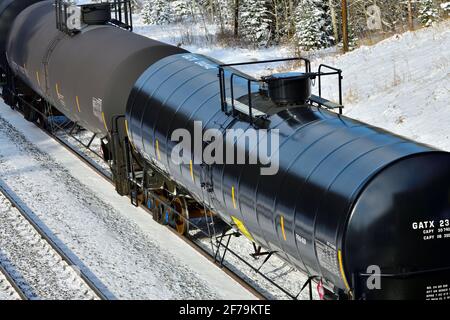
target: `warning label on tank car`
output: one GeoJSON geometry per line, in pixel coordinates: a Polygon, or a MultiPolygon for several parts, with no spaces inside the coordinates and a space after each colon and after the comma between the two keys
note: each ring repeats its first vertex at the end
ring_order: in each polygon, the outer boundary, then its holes
{"type": "Polygon", "coordinates": [[[433,220],[419,221],[413,222],[411,226],[412,230],[416,232],[421,239],[421,240],[426,241],[446,239],[450,239],[450,219],[442,219],[440,220],[433,220]]]}
{"type": "Polygon", "coordinates": [[[331,244],[327,242],[327,243],[322,242],[316,239],[316,248],[319,262],[321,266],[336,276],[340,275],[338,267],[337,252],[336,248],[331,244]]]}
{"type": "Polygon", "coordinates": [[[427,286],[426,291],[426,300],[430,301],[432,300],[436,301],[437,300],[450,300],[450,286],[447,284],[441,284],[443,285],[427,286]]]}

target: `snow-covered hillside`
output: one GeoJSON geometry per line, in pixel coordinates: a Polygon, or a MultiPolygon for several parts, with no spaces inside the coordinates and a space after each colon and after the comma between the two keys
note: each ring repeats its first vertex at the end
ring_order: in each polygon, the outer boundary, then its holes
{"type": "MultiPolygon", "coordinates": [[[[322,63],[330,64],[341,68],[344,73],[344,101],[346,115],[386,129],[407,137],[445,150],[450,151],[450,107],[448,103],[450,96],[450,21],[446,21],[432,27],[395,36],[370,47],[363,47],[344,55],[337,55],[335,49],[330,49],[310,55],[314,65],[322,63]]],[[[184,43],[188,36],[190,44],[183,47],[193,52],[207,55],[225,62],[238,62],[292,56],[294,51],[287,47],[274,47],[266,49],[224,48],[206,39],[215,35],[214,26],[188,26],[178,25],[156,26],[144,26],[138,22],[136,32],[146,36],[176,45],[184,43]]],[[[270,66],[252,66],[243,70],[250,73],[260,75],[276,71],[277,67],[285,70],[286,66],[268,65],[270,66]]],[[[336,82],[325,82],[325,96],[337,99],[336,82]]]]}
{"type": "MultiPolygon", "coordinates": [[[[344,102],[346,106],[346,115],[353,117],[413,139],[446,150],[450,152],[450,20],[430,28],[395,36],[371,47],[363,47],[353,52],[341,56],[329,58],[322,62],[337,66],[344,71],[344,102]]],[[[338,98],[329,84],[326,91],[334,98],[338,98]]]]}

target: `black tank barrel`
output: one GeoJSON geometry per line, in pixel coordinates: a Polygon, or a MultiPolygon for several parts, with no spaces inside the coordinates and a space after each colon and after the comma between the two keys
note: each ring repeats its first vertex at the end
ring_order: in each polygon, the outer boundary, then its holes
{"type": "MultiPolygon", "coordinates": [[[[194,150],[190,156],[193,162],[177,165],[172,160],[172,152],[177,142],[171,141],[172,133],[179,128],[185,128],[194,135],[194,121],[202,122],[204,131],[211,129],[242,129],[244,133],[234,142],[236,149],[244,150],[247,155],[255,153],[257,148],[250,149],[244,134],[253,128],[249,122],[240,120],[221,111],[220,91],[217,62],[199,55],[179,54],[161,60],[151,66],[138,80],[128,101],[127,116],[130,137],[137,150],[202,201],[209,201],[210,206],[226,221],[238,227],[242,233],[312,276],[322,276],[330,286],[346,290],[358,288],[360,297],[407,299],[426,299],[427,287],[450,283],[450,256],[444,254],[450,244],[450,229],[441,228],[441,224],[447,225],[450,218],[450,154],[422,145],[372,126],[312,106],[292,108],[270,116],[268,130],[280,130],[279,171],[274,175],[261,175],[261,166],[232,164],[205,166],[194,163],[194,150]],[[383,290],[366,291],[363,283],[372,266],[379,267],[383,277],[383,290]],[[426,230],[434,234],[434,238],[429,238],[414,226],[423,221],[434,221],[434,227],[426,230]],[[203,189],[204,177],[211,177],[212,193],[205,198],[203,189]]],[[[247,92],[244,82],[235,86],[236,98],[247,92]]]]}
{"type": "Polygon", "coordinates": [[[57,30],[54,1],[46,1],[28,7],[14,20],[7,48],[7,57],[12,70],[31,88],[52,103],[56,108],[70,119],[95,133],[106,136],[111,127],[111,121],[114,116],[124,114],[128,97],[135,82],[148,67],[160,59],[178,53],[186,51],[121,29],[110,25],[89,26],[73,37],[57,30]]]}
{"type": "Polygon", "coordinates": [[[5,56],[7,42],[10,30],[15,19],[24,9],[33,4],[43,0],[0,0],[0,68],[5,70],[7,66],[6,55],[5,56]]]}

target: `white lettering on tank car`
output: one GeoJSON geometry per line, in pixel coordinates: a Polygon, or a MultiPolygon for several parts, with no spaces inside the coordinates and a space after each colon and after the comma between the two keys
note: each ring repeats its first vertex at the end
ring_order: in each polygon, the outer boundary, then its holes
{"type": "Polygon", "coordinates": [[[216,69],[217,69],[217,66],[207,61],[203,60],[196,56],[187,54],[189,55],[183,55],[182,57],[187,60],[191,62],[193,62],[199,66],[207,70],[216,69]]]}
{"type": "Polygon", "coordinates": [[[199,58],[191,54],[185,54],[187,55],[183,55],[182,57],[187,60],[192,62],[200,60],[199,59],[199,58]]]}
{"type": "Polygon", "coordinates": [[[424,241],[437,240],[442,239],[446,239],[450,238],[450,219],[444,219],[437,221],[433,220],[419,221],[414,222],[411,224],[412,230],[419,232],[419,234],[424,241]]]}
{"type": "Polygon", "coordinates": [[[426,287],[426,300],[430,301],[449,300],[450,300],[450,286],[447,284],[442,284],[440,285],[431,285],[426,287]]]}
{"type": "Polygon", "coordinates": [[[210,63],[209,63],[206,61],[197,61],[199,62],[194,62],[198,65],[203,68],[207,70],[215,69],[218,67],[214,65],[210,63]]]}
{"type": "Polygon", "coordinates": [[[413,229],[416,230],[421,229],[434,228],[434,221],[425,221],[421,222],[414,222],[412,225],[413,229]]]}

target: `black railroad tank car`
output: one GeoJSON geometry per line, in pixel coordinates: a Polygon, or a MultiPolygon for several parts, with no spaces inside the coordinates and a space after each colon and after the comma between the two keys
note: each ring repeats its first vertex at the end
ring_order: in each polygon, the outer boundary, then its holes
{"type": "MultiPolygon", "coordinates": [[[[328,288],[343,292],[356,299],[433,299],[433,287],[449,288],[450,284],[450,255],[445,255],[450,239],[438,237],[450,234],[450,158],[449,154],[309,104],[284,106],[258,99],[259,86],[250,87],[254,112],[266,113],[263,128],[280,131],[280,166],[277,175],[263,176],[258,165],[199,165],[193,162],[176,166],[170,156],[175,144],[170,138],[175,129],[182,128],[194,132],[194,121],[202,121],[203,130],[214,128],[224,132],[228,129],[242,129],[244,134],[231,144],[250,155],[256,151],[245,142],[245,133],[256,125],[253,121],[222,110],[222,92],[218,74],[218,61],[130,33],[110,25],[90,26],[73,37],[56,30],[53,1],[46,1],[29,7],[16,18],[10,33],[7,51],[9,66],[17,77],[70,118],[92,131],[113,139],[113,116],[126,115],[127,130],[134,156],[145,159],[145,167],[154,168],[201,203],[205,203],[226,222],[236,227],[246,236],[310,275],[324,279],[328,288]],[[378,267],[382,277],[381,289],[372,290],[365,283],[373,266],[378,267]],[[207,201],[203,193],[205,178],[210,179],[207,201]]],[[[237,103],[245,108],[249,101],[247,84],[239,76],[233,87],[237,103]]],[[[246,76],[228,67],[223,80],[228,84],[232,73],[246,76]]]]}
{"type": "Polygon", "coordinates": [[[7,65],[6,54],[5,56],[7,42],[10,30],[15,19],[23,10],[32,4],[43,0],[23,0],[19,1],[13,0],[1,0],[0,3],[0,69],[5,71],[7,65]]]}
{"type": "Polygon", "coordinates": [[[24,0],[20,1],[14,0],[0,0],[0,82],[2,83],[2,94],[4,101],[8,104],[14,104],[15,102],[14,98],[8,90],[3,90],[5,88],[3,84],[13,82],[13,76],[10,71],[7,60],[6,55],[6,48],[8,39],[12,25],[16,17],[26,8],[32,4],[43,0],[24,0]]]}
{"type": "Polygon", "coordinates": [[[12,70],[30,87],[70,119],[79,123],[92,132],[106,135],[111,126],[110,121],[114,115],[123,114],[129,94],[138,77],[151,65],[161,58],[186,51],[181,49],[131,33],[110,25],[92,25],[73,37],[61,32],[56,27],[54,1],[45,1],[29,7],[23,11],[13,24],[7,46],[7,57],[12,70]]]}
{"type": "MultiPolygon", "coordinates": [[[[269,129],[280,129],[280,170],[275,176],[262,176],[257,165],[216,165],[211,167],[213,194],[210,206],[227,222],[240,225],[244,234],[309,274],[318,275],[344,290],[356,287],[353,276],[365,272],[370,265],[379,266],[386,277],[382,282],[386,290],[367,290],[365,286],[356,294],[369,298],[416,299],[425,298],[427,286],[450,284],[450,267],[450,257],[442,254],[447,250],[450,239],[425,240],[421,231],[414,228],[414,222],[433,221],[437,224],[447,223],[450,216],[450,155],[371,126],[316,107],[304,106],[276,113],[269,118],[269,129]]],[[[182,54],[165,58],[152,65],[137,82],[129,101],[127,111],[130,138],[137,150],[169,174],[199,199],[203,199],[202,180],[204,166],[187,164],[176,166],[171,160],[171,153],[175,143],[170,140],[173,131],[181,127],[194,131],[193,121],[201,121],[205,129],[220,128],[249,130],[253,126],[221,111],[216,62],[200,55],[182,54]]],[[[235,146],[249,154],[257,149],[248,149],[244,133],[235,146]]],[[[244,93],[247,87],[237,84],[234,91],[244,93]]]]}

